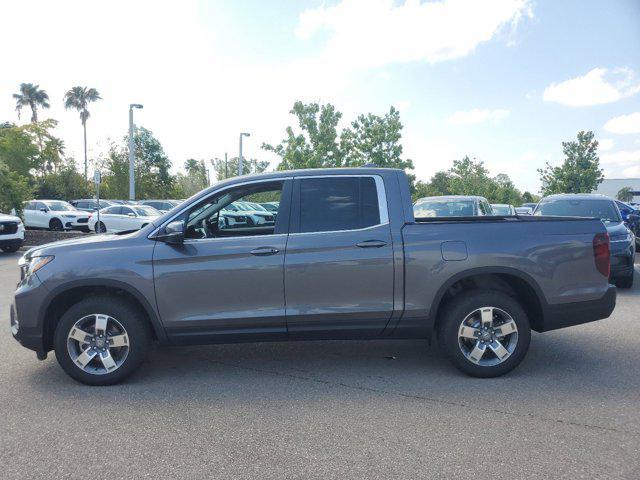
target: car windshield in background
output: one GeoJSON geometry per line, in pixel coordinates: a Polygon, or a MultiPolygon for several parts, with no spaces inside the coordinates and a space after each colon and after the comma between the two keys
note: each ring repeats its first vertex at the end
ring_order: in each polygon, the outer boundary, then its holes
{"type": "Polygon", "coordinates": [[[427,201],[417,202],[414,206],[414,216],[419,218],[424,217],[435,217],[458,216],[474,216],[474,202],[470,200],[429,200],[427,201]]]}
{"type": "Polygon", "coordinates": [[[76,210],[72,205],[66,202],[65,202],[59,201],[61,202],[47,202],[46,204],[49,209],[53,211],[72,211],[76,210]]]}
{"type": "Polygon", "coordinates": [[[161,212],[154,208],[149,206],[134,206],[136,207],[131,207],[136,213],[137,215],[144,216],[157,216],[161,215],[161,212]]]}
{"type": "Polygon", "coordinates": [[[506,206],[492,205],[492,207],[494,215],[512,215],[511,208],[508,206],[506,206]]]}
{"type": "Polygon", "coordinates": [[[550,199],[539,204],[535,212],[536,216],[544,215],[555,216],[566,216],[583,217],[598,218],[605,222],[620,222],[621,220],[618,212],[613,202],[608,200],[592,199],[550,199]]]}

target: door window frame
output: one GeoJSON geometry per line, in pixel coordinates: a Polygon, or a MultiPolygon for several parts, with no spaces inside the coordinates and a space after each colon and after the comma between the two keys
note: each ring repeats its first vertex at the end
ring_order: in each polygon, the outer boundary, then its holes
{"type": "Polygon", "coordinates": [[[161,226],[154,230],[149,234],[148,238],[153,239],[158,232],[162,231],[166,225],[176,220],[181,220],[185,221],[190,210],[197,205],[202,203],[214,196],[218,196],[230,190],[249,185],[259,184],[263,183],[267,184],[271,183],[282,182],[282,187],[280,201],[280,205],[277,216],[278,218],[274,227],[274,233],[270,234],[252,235],[228,236],[211,238],[189,239],[185,238],[184,243],[205,242],[233,239],[271,237],[289,234],[291,205],[293,188],[293,182],[294,178],[290,176],[259,179],[232,184],[211,192],[211,193],[196,200],[165,221],[161,226]],[[275,231],[276,226],[281,227],[281,231],[275,231]],[[279,221],[283,222],[280,224],[276,223],[279,221]]]}
{"type": "Polygon", "coordinates": [[[292,204],[289,235],[302,235],[329,234],[343,232],[350,232],[365,231],[389,224],[389,217],[386,191],[383,176],[372,174],[337,174],[335,175],[320,175],[300,176],[294,177],[294,183],[292,204]],[[302,181],[306,179],[317,179],[320,178],[372,178],[375,182],[379,213],[379,223],[365,227],[350,229],[308,232],[300,232],[300,193],[302,181]]]}

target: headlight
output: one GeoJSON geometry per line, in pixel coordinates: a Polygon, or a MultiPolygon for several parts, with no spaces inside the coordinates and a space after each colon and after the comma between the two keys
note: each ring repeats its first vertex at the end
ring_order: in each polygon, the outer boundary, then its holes
{"type": "Polygon", "coordinates": [[[42,268],[49,263],[55,258],[52,254],[48,256],[34,256],[29,259],[23,256],[20,260],[19,264],[21,271],[21,278],[23,279],[33,274],[42,268]]]}

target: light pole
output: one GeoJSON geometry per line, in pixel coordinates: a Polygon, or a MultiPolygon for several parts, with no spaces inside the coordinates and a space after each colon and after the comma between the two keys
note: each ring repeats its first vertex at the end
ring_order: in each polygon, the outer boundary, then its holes
{"type": "Polygon", "coordinates": [[[133,109],[142,109],[144,105],[138,104],[130,104],[129,109],[129,200],[135,200],[135,182],[134,175],[135,153],[134,124],[133,121],[133,109]]]}
{"type": "Polygon", "coordinates": [[[238,176],[242,175],[243,164],[242,166],[243,158],[242,152],[243,142],[243,137],[245,136],[249,137],[251,135],[248,133],[240,133],[239,138],[239,148],[238,169],[238,176]]]}

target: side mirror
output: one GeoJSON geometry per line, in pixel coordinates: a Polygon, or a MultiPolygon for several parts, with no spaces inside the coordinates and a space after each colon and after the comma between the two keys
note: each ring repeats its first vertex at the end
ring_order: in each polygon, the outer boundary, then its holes
{"type": "Polygon", "coordinates": [[[177,220],[171,222],[164,227],[164,229],[155,236],[155,239],[171,245],[181,245],[184,240],[185,223],[181,220],[177,220]]]}
{"type": "Polygon", "coordinates": [[[136,214],[134,213],[128,213],[127,216],[130,217],[136,217],[136,214]]]}
{"type": "Polygon", "coordinates": [[[39,210],[42,212],[46,213],[47,211],[48,213],[48,209],[46,208],[40,208],[39,210]]]}
{"type": "Polygon", "coordinates": [[[628,213],[627,220],[630,221],[635,221],[633,222],[640,220],[640,214],[636,213],[630,213],[629,215],[628,213]]]}

